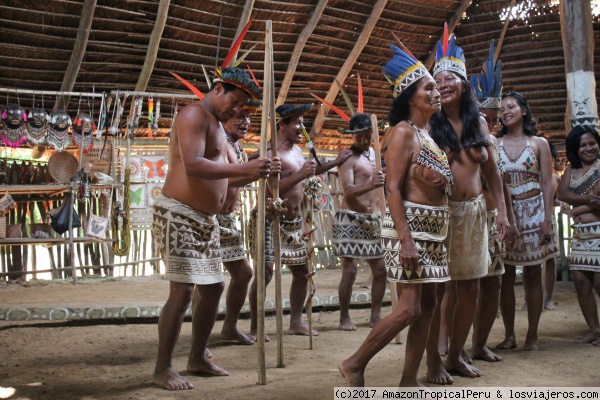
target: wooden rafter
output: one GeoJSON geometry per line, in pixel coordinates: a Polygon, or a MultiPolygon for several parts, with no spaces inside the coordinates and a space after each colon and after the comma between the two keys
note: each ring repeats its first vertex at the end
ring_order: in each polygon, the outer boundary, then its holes
{"type": "MultiPolygon", "coordinates": [[[[460,6],[456,10],[453,16],[448,22],[448,32],[450,36],[454,30],[458,25],[463,15],[471,4],[473,0],[463,0],[460,6]]],[[[425,67],[429,70],[433,65],[435,61],[436,50],[437,46],[437,40],[425,63],[425,67]]],[[[440,38],[443,37],[443,32],[440,38]]]]}
{"type": "MultiPolygon", "coordinates": [[[[374,6],[368,19],[355,45],[337,75],[335,79],[339,82],[343,83],[351,70],[362,51],[368,42],[372,32],[375,27],[380,16],[385,8],[388,0],[378,0],[374,6]]],[[[324,119],[329,111],[328,107],[324,106],[319,108],[319,113],[311,129],[311,134],[313,134],[320,131],[324,123],[324,119]]],[[[339,91],[339,88],[334,79],[325,98],[326,102],[333,103],[339,91]]]]}
{"type": "MultiPolygon", "coordinates": [[[[255,0],[246,0],[246,1],[237,29],[234,39],[232,41],[232,45],[233,45],[241,33],[245,26],[248,22],[252,13],[255,0]]],[[[232,64],[236,60],[239,52],[239,48],[238,51],[236,51],[232,61],[232,64]]]]}
{"type": "MultiPolygon", "coordinates": [[[[494,57],[494,65],[495,65],[499,57],[505,36],[510,22],[510,17],[507,16],[506,20],[505,20],[501,34],[497,44],[496,45],[494,57]]],[[[508,9],[511,11],[514,6],[516,2],[516,0],[511,0],[511,2],[508,9]]]]}
{"type": "MultiPolygon", "coordinates": [[[[85,0],[83,4],[79,27],[73,48],[70,60],[64,75],[60,90],[62,92],[68,92],[72,91],[85,53],[90,32],[97,0],[85,0]]],[[[58,96],[53,109],[64,109],[70,100],[70,96],[58,96]]]]}
{"type": "Polygon", "coordinates": [[[286,73],[278,94],[276,105],[280,105],[284,103],[288,92],[303,50],[306,43],[320,19],[325,8],[329,0],[319,0],[319,2],[314,10],[310,19],[302,31],[297,41],[290,59],[286,73]]]}
{"type": "Polygon", "coordinates": [[[150,38],[145,60],[134,91],[145,91],[152,73],[156,60],[160,43],[164,29],[167,20],[170,3],[170,0],[160,0],[158,8],[156,20],[150,38]]]}

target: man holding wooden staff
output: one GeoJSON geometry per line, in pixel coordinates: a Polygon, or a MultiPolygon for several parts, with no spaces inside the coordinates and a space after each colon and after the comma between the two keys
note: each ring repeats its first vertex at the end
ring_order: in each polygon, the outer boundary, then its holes
{"type": "MultiPolygon", "coordinates": [[[[303,139],[303,115],[312,108],[312,104],[306,104],[297,106],[286,104],[277,107],[276,111],[278,118],[277,154],[281,162],[281,171],[279,187],[280,192],[279,197],[286,202],[285,206],[287,210],[281,217],[281,262],[288,266],[293,275],[290,292],[290,325],[286,333],[293,335],[310,335],[308,327],[302,323],[302,310],[307,294],[307,273],[308,275],[306,242],[302,229],[302,221],[301,204],[304,196],[302,182],[306,179],[325,172],[345,162],[352,154],[350,150],[343,150],[336,159],[318,166],[313,160],[306,161],[299,146],[303,139]]],[[[264,241],[265,245],[265,286],[271,281],[273,275],[274,253],[272,218],[267,218],[264,241]]],[[[256,334],[257,326],[257,282],[255,277],[250,292],[251,320],[251,334],[256,334]]],[[[256,240],[264,240],[256,237],[256,227],[257,209],[253,209],[249,226],[249,232],[253,254],[255,254],[256,240]]],[[[319,335],[318,331],[314,330],[311,335],[319,335]]],[[[270,340],[265,336],[266,341],[270,340]]]]}
{"type": "Polygon", "coordinates": [[[171,137],[169,153],[169,170],[164,187],[154,206],[153,227],[153,236],[166,268],[166,277],[170,282],[170,294],[158,320],[159,342],[158,356],[153,377],[154,383],[170,390],[192,389],[193,385],[172,367],[172,355],[186,311],[195,295],[192,313],[192,345],[186,371],[195,374],[205,374],[215,376],[227,376],[228,372],[210,361],[205,352],[208,339],[215,322],[219,300],[224,287],[219,244],[219,229],[215,214],[220,211],[227,197],[228,179],[245,178],[253,180],[268,176],[271,168],[271,159],[262,158],[243,164],[229,163],[227,159],[228,145],[222,124],[237,114],[250,97],[260,98],[261,91],[246,71],[236,68],[225,68],[220,70],[209,92],[200,101],[186,106],[177,115],[171,137]]]}
{"type": "Polygon", "coordinates": [[[381,308],[386,286],[386,272],[381,245],[381,217],[377,189],[384,185],[385,179],[383,172],[375,170],[375,151],[371,148],[372,132],[371,118],[366,114],[356,114],[349,120],[349,129],[340,132],[353,135],[354,142],[350,149],[353,155],[338,168],[339,175],[344,195],[340,210],[335,213],[333,224],[333,234],[334,254],[341,258],[342,276],[339,287],[340,317],[339,330],[353,331],[357,329],[349,317],[349,308],[352,292],[352,286],[356,278],[358,259],[365,259],[369,266],[373,277],[371,289],[372,301],[369,326],[373,327],[380,320],[381,308]]]}

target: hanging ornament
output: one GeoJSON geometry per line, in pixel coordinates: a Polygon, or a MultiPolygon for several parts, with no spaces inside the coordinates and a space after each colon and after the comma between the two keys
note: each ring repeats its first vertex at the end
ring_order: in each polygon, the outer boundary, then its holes
{"type": "Polygon", "coordinates": [[[50,119],[49,115],[45,112],[43,108],[36,107],[31,109],[29,113],[26,128],[26,136],[29,144],[33,146],[40,144],[45,141],[48,131],[48,124],[50,119]]]}
{"type": "Polygon", "coordinates": [[[158,122],[160,118],[160,107],[161,103],[160,99],[157,99],[154,114],[153,123],[152,127],[153,135],[155,138],[158,128],[158,122]]]}
{"type": "Polygon", "coordinates": [[[26,130],[24,124],[27,119],[27,113],[21,108],[20,104],[8,103],[2,113],[3,128],[0,135],[0,139],[8,146],[15,148],[19,147],[27,138],[25,134],[26,130]]]}
{"type": "Polygon", "coordinates": [[[148,99],[148,133],[147,135],[149,138],[153,136],[152,131],[153,126],[154,110],[154,101],[151,95],[148,99]]]}
{"type": "Polygon", "coordinates": [[[78,122],[74,125],[72,137],[73,143],[79,148],[83,148],[83,151],[86,155],[93,146],[93,129],[94,125],[92,119],[88,113],[79,113],[74,120],[78,122]]]}
{"type": "Polygon", "coordinates": [[[59,152],[67,148],[70,142],[69,137],[69,130],[72,125],[72,121],[66,111],[62,110],[53,110],[50,116],[50,121],[48,129],[48,143],[52,145],[59,152]]]}

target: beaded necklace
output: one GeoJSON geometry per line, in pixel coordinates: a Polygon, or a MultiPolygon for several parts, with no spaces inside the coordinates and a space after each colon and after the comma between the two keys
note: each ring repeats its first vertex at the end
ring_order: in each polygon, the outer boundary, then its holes
{"type": "Polygon", "coordinates": [[[579,195],[584,195],[589,193],[589,191],[593,189],[600,180],[600,171],[599,166],[600,160],[596,160],[589,170],[581,177],[577,179],[573,177],[573,169],[571,176],[571,180],[569,186],[569,190],[579,195]]]}
{"type": "Polygon", "coordinates": [[[236,153],[237,161],[240,165],[247,162],[247,155],[245,151],[244,151],[240,142],[238,141],[234,142],[229,135],[226,134],[227,141],[230,143],[236,153]]]}
{"type": "Polygon", "coordinates": [[[365,157],[366,159],[370,161],[370,149],[366,151],[362,151],[357,147],[354,145],[353,144],[350,148],[350,150],[365,157]]]}
{"type": "Polygon", "coordinates": [[[417,158],[417,164],[429,169],[437,172],[444,176],[449,186],[453,184],[453,177],[449,165],[446,153],[442,150],[430,140],[426,139],[430,136],[427,131],[419,128],[411,121],[407,119],[407,121],[412,127],[416,129],[419,140],[421,146],[421,150],[417,158]]]}
{"type": "Polygon", "coordinates": [[[26,139],[25,130],[25,126],[21,125],[17,128],[10,128],[6,123],[0,137],[0,139],[7,145],[13,148],[19,147],[26,139]]]}

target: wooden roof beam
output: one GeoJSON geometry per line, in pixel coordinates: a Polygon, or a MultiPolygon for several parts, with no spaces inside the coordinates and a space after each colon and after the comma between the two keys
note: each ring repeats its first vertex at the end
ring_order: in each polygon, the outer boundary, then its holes
{"type": "MultiPolygon", "coordinates": [[[[460,6],[456,10],[454,14],[448,23],[448,30],[450,36],[454,30],[458,25],[462,16],[471,4],[473,0],[463,0],[460,6]]],[[[429,70],[433,65],[435,61],[437,42],[437,40],[425,63],[425,67],[429,70]]],[[[440,39],[440,41],[443,36],[443,32],[440,39]]]]}
{"type": "Polygon", "coordinates": [[[280,105],[284,103],[286,98],[293,78],[305,45],[315,28],[320,19],[329,0],[319,0],[319,2],[314,10],[310,19],[299,36],[290,59],[286,73],[278,94],[276,105],[280,105]]]}
{"type": "MultiPolygon", "coordinates": [[[[374,6],[368,19],[361,33],[348,57],[341,68],[336,77],[336,80],[343,83],[366,45],[376,24],[386,5],[388,0],[378,0],[374,6]]],[[[313,135],[321,130],[324,122],[324,118],[329,111],[328,107],[324,106],[319,108],[319,112],[311,129],[311,134],[313,135]]],[[[339,92],[339,88],[334,80],[325,98],[326,102],[333,103],[336,97],[339,92]]]]}
{"type": "MultiPolygon", "coordinates": [[[[255,0],[246,0],[246,1],[238,26],[235,36],[232,42],[232,46],[240,35],[249,20],[253,10],[255,0]]],[[[235,53],[232,60],[232,65],[237,60],[239,49],[235,53]]]]}
{"type": "MultiPolygon", "coordinates": [[[[64,75],[60,90],[62,92],[72,92],[82,62],[90,32],[97,0],[85,0],[83,4],[79,26],[70,60],[64,75]]],[[[53,109],[64,109],[69,102],[71,96],[58,96],[53,109]]]]}

